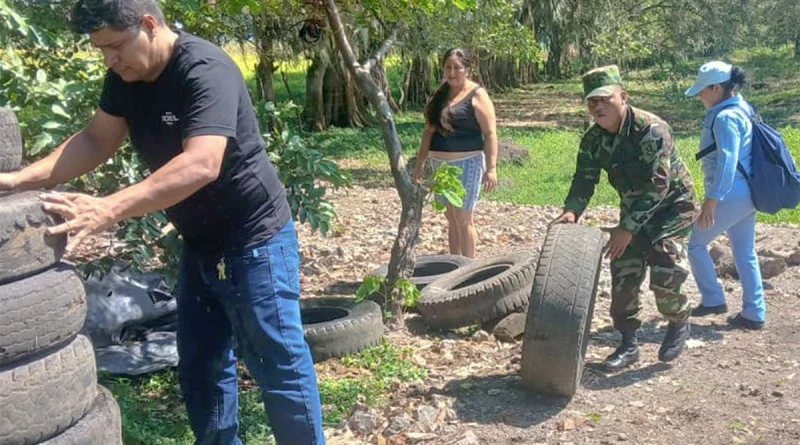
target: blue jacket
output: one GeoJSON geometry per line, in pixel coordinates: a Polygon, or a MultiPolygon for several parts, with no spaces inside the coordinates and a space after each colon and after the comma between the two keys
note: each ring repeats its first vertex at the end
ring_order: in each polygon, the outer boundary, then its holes
{"type": "Polygon", "coordinates": [[[752,170],[752,124],[748,116],[753,114],[753,109],[740,94],[719,103],[707,111],[703,125],[703,129],[700,141],[700,151],[713,143],[715,135],[718,149],[701,159],[704,176],[705,197],[713,199],[722,200],[731,189],[735,181],[746,181],[745,177],[737,169],[737,163],[741,163],[749,175],[752,170]],[[730,107],[721,111],[724,107],[730,107]]]}

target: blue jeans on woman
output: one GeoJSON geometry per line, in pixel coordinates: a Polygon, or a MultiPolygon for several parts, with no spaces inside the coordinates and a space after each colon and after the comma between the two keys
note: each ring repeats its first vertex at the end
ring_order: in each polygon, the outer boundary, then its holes
{"type": "Polygon", "coordinates": [[[299,306],[299,259],[297,235],[291,219],[285,227],[264,243],[243,251],[230,251],[222,255],[206,255],[186,250],[182,260],[179,285],[178,320],[179,380],[197,445],[243,445],[239,438],[237,369],[234,342],[262,392],[262,397],[277,443],[283,445],[320,445],[325,443],[322,426],[321,407],[315,370],[309,348],[304,339],[299,306]]]}
{"type": "Polygon", "coordinates": [[[752,321],[764,322],[766,310],[763,294],[763,287],[760,270],[755,248],[756,210],[752,202],[749,186],[745,180],[737,179],[729,192],[718,204],[715,211],[714,225],[707,229],[700,229],[695,225],[690,238],[688,252],[692,272],[702,296],[701,305],[709,307],[718,306],[726,303],[722,287],[718,281],[713,261],[709,253],[708,244],[725,231],[730,241],[736,269],[741,281],[743,293],[743,303],[741,316],[752,321]]]}

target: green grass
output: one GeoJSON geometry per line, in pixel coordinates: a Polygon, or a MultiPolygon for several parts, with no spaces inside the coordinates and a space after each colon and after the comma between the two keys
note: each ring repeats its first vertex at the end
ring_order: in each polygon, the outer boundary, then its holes
{"type": "MultiPolygon", "coordinates": [[[[171,369],[136,378],[126,378],[101,375],[100,382],[113,392],[121,408],[124,440],[125,445],[190,445],[194,443],[194,436],[189,425],[187,413],[180,394],[176,370],[171,369]]],[[[385,341],[379,345],[342,359],[342,364],[352,370],[353,377],[340,378],[330,377],[320,377],[319,385],[324,411],[324,423],[328,425],[340,423],[356,403],[378,404],[401,382],[411,382],[425,378],[426,371],[410,362],[411,349],[397,347],[385,341]]],[[[241,422],[240,436],[245,444],[273,443],[271,431],[261,400],[260,392],[245,370],[240,370],[240,397],[239,417],[241,422]]]]}
{"type": "MultiPolygon", "coordinates": [[[[580,136],[579,132],[564,130],[509,130],[501,132],[529,150],[532,158],[523,166],[503,166],[498,169],[498,175],[502,185],[498,190],[488,195],[488,199],[526,205],[561,205],[569,190],[576,158],[580,136]]],[[[677,136],[676,143],[682,158],[691,172],[699,197],[703,196],[703,178],[700,162],[693,159],[699,143],[699,136],[677,136]]],[[[618,195],[609,184],[604,174],[596,190],[590,205],[618,205],[619,201],[618,195]]],[[[785,222],[796,223],[800,222],[800,209],[782,211],[775,215],[759,214],[758,221],[772,223],[785,222]]],[[[800,160],[800,129],[785,126],[781,130],[789,145],[795,158],[800,160]]]]}

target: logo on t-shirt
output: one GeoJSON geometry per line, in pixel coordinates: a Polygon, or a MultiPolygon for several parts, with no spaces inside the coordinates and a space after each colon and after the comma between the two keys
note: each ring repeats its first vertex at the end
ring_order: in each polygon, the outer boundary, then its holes
{"type": "Polygon", "coordinates": [[[180,119],[171,112],[169,111],[167,112],[166,112],[161,116],[162,122],[168,126],[172,126],[180,121],[180,119]]]}

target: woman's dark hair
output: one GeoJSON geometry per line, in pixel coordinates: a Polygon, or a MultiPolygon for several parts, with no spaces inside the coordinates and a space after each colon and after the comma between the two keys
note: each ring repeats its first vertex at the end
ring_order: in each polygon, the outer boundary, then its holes
{"type": "MultiPolygon", "coordinates": [[[[450,90],[449,85],[445,80],[440,85],[434,92],[425,109],[424,115],[427,123],[432,125],[441,130],[441,114],[447,102],[450,90]]],[[[469,55],[464,49],[458,48],[453,48],[445,52],[442,58],[442,69],[449,57],[456,56],[465,69],[469,69],[471,65],[469,55]]]]}
{"type": "Polygon", "coordinates": [[[746,84],[747,80],[747,76],[743,69],[737,66],[734,66],[731,71],[731,78],[727,81],[720,84],[723,88],[724,94],[727,95],[731,94],[746,84]]]}
{"type": "Polygon", "coordinates": [[[117,31],[124,31],[138,27],[143,16],[147,14],[153,15],[161,26],[166,23],[163,13],[156,0],[79,0],[73,9],[71,19],[71,26],[74,32],[81,34],[89,34],[107,27],[117,31]]]}

